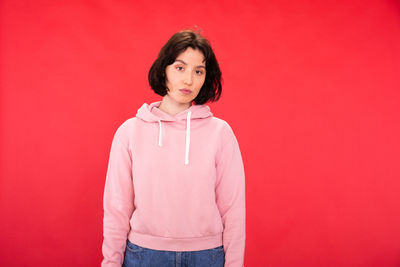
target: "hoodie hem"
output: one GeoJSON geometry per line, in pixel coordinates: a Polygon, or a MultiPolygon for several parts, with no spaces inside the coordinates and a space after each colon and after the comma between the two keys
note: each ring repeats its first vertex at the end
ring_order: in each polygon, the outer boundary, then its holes
{"type": "Polygon", "coordinates": [[[193,251],[209,249],[217,247],[223,245],[222,233],[216,235],[210,236],[190,238],[173,238],[154,236],[149,235],[131,231],[128,235],[129,241],[135,244],[146,248],[158,250],[175,251],[193,251]]]}

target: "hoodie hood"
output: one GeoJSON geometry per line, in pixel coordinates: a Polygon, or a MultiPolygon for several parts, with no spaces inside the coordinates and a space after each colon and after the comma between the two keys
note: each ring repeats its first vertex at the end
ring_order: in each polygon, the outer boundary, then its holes
{"type": "Polygon", "coordinates": [[[158,108],[162,101],[158,101],[150,104],[144,103],[138,110],[136,116],[137,117],[146,122],[159,124],[159,133],[158,144],[161,148],[162,144],[162,122],[172,122],[178,125],[184,126],[186,123],[186,137],[185,160],[184,162],[187,166],[189,163],[190,137],[191,120],[202,119],[209,117],[213,115],[208,105],[192,105],[187,109],[178,113],[174,116],[170,115],[158,108]]]}

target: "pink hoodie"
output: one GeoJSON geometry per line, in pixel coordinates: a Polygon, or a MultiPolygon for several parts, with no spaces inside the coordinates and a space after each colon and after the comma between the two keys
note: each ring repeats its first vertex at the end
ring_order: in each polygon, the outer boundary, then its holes
{"type": "Polygon", "coordinates": [[[244,168],[238,142],[231,128],[227,122],[213,116],[208,105],[194,105],[174,116],[169,115],[158,108],[162,101],[149,104],[143,104],[134,118],[127,119],[117,130],[112,141],[104,192],[104,239],[102,247],[103,257],[102,266],[122,266],[127,239],[137,245],[152,249],[174,251],[191,251],[208,249],[223,245],[225,252],[225,267],[242,267],[244,263],[245,239],[245,179],[244,168]]]}

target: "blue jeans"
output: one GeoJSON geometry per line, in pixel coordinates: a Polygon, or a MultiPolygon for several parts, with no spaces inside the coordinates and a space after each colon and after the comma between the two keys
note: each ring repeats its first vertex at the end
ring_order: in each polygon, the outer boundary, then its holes
{"type": "Polygon", "coordinates": [[[225,259],[225,255],[223,246],[210,249],[195,251],[186,251],[180,252],[170,251],[154,250],[136,245],[127,240],[127,242],[124,257],[123,267],[195,267],[224,267],[225,259]]]}

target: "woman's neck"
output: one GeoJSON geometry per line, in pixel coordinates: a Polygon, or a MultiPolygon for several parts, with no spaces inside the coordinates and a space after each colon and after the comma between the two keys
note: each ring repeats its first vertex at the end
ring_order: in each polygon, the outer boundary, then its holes
{"type": "Polygon", "coordinates": [[[174,116],[179,113],[191,107],[191,103],[179,103],[171,101],[170,101],[165,97],[164,97],[159,107],[157,108],[168,114],[172,116],[174,116]]]}

